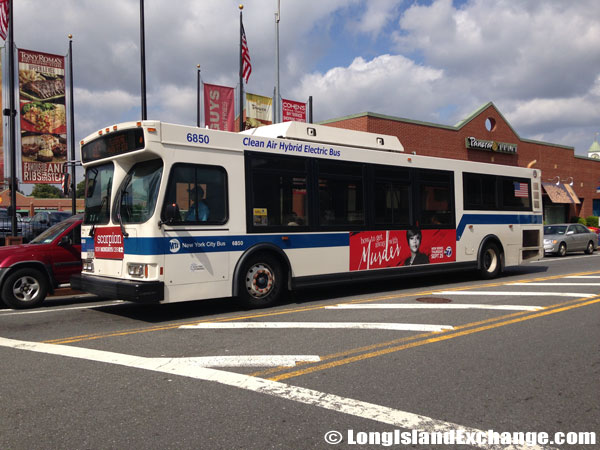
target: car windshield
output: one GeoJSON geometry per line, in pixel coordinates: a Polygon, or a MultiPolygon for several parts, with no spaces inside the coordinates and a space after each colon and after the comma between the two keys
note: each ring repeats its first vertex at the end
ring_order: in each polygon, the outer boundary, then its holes
{"type": "Polygon", "coordinates": [[[561,225],[550,225],[544,227],[544,235],[564,235],[567,229],[567,226],[561,225]]]}
{"type": "Polygon", "coordinates": [[[54,212],[56,213],[51,213],[50,218],[51,216],[51,222],[56,222],[54,223],[60,222],[70,217],[71,217],[72,214],[68,212],[54,212]]]}
{"type": "Polygon", "coordinates": [[[42,233],[29,242],[31,244],[46,244],[50,243],[66,230],[73,222],[71,221],[65,221],[58,223],[47,229],[42,233]]]}

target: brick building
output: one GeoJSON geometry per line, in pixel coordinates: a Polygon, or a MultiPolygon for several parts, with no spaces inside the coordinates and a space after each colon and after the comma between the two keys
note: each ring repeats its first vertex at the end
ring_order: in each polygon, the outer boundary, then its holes
{"type": "MultiPolygon", "coordinates": [[[[65,211],[72,212],[72,198],[37,198],[16,192],[16,199],[17,211],[23,216],[32,217],[36,212],[43,211],[65,211]]],[[[8,207],[11,203],[11,194],[9,189],[0,192],[0,207],[8,207]]],[[[76,208],[78,213],[84,211],[84,199],[76,199],[76,208]]]]}
{"type": "Polygon", "coordinates": [[[521,138],[491,101],[454,126],[449,126],[382,115],[369,112],[328,120],[320,123],[330,126],[397,136],[403,145],[406,152],[446,158],[525,167],[529,165],[542,171],[544,211],[545,223],[555,223],[567,221],[576,216],[583,217],[600,215],[600,159],[575,155],[572,147],[521,138]]]}

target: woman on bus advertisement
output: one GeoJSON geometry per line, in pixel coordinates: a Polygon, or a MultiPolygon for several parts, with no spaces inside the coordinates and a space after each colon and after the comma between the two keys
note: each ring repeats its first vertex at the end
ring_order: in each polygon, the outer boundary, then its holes
{"type": "Polygon", "coordinates": [[[367,231],[350,233],[349,243],[350,253],[350,271],[376,269],[411,265],[450,262],[455,261],[456,233],[454,229],[421,230],[414,228],[410,230],[367,231]]]}
{"type": "Polygon", "coordinates": [[[424,253],[420,252],[420,248],[422,240],[422,231],[415,227],[406,232],[406,237],[409,249],[410,249],[411,255],[405,260],[403,265],[407,266],[412,265],[429,264],[430,262],[428,255],[424,253]]]}

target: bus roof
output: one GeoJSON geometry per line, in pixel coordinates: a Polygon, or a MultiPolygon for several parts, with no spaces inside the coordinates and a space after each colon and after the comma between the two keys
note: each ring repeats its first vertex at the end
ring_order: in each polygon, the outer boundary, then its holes
{"type": "Polygon", "coordinates": [[[385,151],[400,152],[404,152],[404,148],[397,137],[388,135],[357,131],[301,122],[285,122],[276,124],[264,126],[243,131],[240,133],[255,136],[273,138],[281,138],[353,147],[367,148],[385,151]]]}

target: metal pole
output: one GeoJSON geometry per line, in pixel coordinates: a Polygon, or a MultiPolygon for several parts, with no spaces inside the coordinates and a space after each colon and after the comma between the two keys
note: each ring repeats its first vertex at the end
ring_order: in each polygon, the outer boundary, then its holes
{"type": "Polygon", "coordinates": [[[308,105],[308,123],[313,123],[313,100],[312,96],[309,96],[308,105]]]}
{"type": "Polygon", "coordinates": [[[9,116],[11,164],[10,168],[11,178],[10,186],[12,211],[11,222],[11,236],[17,236],[18,230],[17,226],[16,199],[17,184],[16,173],[16,131],[15,84],[14,72],[15,68],[14,55],[14,36],[13,31],[14,27],[13,10],[13,0],[9,0],[9,29],[8,42],[9,64],[9,110],[9,116]]]}
{"type": "Polygon", "coordinates": [[[141,65],[141,108],[142,120],[146,120],[147,118],[146,90],[146,82],[145,59],[145,36],[144,13],[144,1],[140,0],[140,43],[141,65]]]}
{"type": "Polygon", "coordinates": [[[239,81],[240,89],[239,104],[240,108],[239,115],[239,131],[243,131],[244,127],[243,126],[243,91],[244,93],[243,84],[243,69],[242,46],[242,26],[243,28],[242,15],[243,5],[241,4],[239,5],[240,13],[240,44],[239,67],[239,81]]]}
{"type": "Polygon", "coordinates": [[[70,136],[71,146],[70,150],[71,170],[71,178],[70,182],[71,186],[72,208],[72,213],[74,216],[77,212],[76,204],[75,163],[75,140],[74,117],[74,93],[73,68],[72,45],[72,35],[68,34],[69,42],[69,68],[70,90],[70,112],[69,116],[70,122],[70,136]]]}
{"type": "Polygon", "coordinates": [[[200,127],[200,116],[201,112],[200,101],[201,78],[200,73],[200,64],[197,64],[197,127],[200,127]]]}
{"type": "Polygon", "coordinates": [[[276,36],[276,90],[275,94],[274,115],[274,123],[279,123],[281,120],[280,105],[279,101],[280,95],[280,84],[279,45],[279,32],[280,10],[280,0],[277,0],[277,11],[275,14],[276,36]]]}

